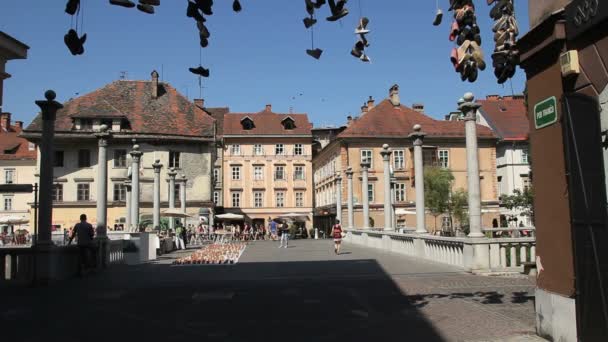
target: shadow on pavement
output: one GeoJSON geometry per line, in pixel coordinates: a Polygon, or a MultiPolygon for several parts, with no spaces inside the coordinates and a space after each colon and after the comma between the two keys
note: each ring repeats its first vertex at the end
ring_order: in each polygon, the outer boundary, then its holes
{"type": "Polygon", "coordinates": [[[443,293],[418,295],[406,295],[407,298],[413,306],[420,308],[429,304],[429,299],[465,299],[474,301],[483,304],[504,304],[506,300],[507,302],[520,304],[535,300],[534,296],[525,291],[523,292],[513,292],[511,298],[504,298],[505,294],[494,291],[483,292],[479,291],[478,292],[460,293],[455,293],[447,294],[443,293]]]}
{"type": "Polygon", "coordinates": [[[55,284],[47,288],[23,288],[0,294],[3,308],[0,312],[0,320],[5,328],[3,334],[7,341],[39,341],[44,338],[65,342],[72,341],[200,341],[346,341],[350,342],[375,340],[442,341],[442,337],[419,310],[420,303],[403,293],[375,260],[339,260],[341,261],[244,263],[230,266],[172,266],[165,264],[152,264],[136,266],[118,266],[105,273],[55,284]]]}

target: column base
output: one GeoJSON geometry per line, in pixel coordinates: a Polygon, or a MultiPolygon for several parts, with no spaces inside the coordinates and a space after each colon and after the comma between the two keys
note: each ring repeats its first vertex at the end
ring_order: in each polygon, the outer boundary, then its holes
{"type": "Polygon", "coordinates": [[[471,238],[481,238],[485,237],[485,234],[480,232],[476,232],[472,233],[469,233],[467,236],[471,238]]]}
{"type": "Polygon", "coordinates": [[[415,233],[418,234],[428,234],[428,231],[426,230],[416,230],[415,233]]]}

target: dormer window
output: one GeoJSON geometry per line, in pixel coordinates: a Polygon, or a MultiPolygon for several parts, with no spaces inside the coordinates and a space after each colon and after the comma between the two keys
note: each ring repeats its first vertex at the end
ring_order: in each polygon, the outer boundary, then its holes
{"type": "Polygon", "coordinates": [[[290,117],[286,117],[282,122],[283,125],[285,130],[291,130],[295,129],[295,121],[290,117]]]}
{"type": "Polygon", "coordinates": [[[253,120],[248,117],[246,117],[240,121],[244,130],[252,130],[255,126],[253,120]]]}

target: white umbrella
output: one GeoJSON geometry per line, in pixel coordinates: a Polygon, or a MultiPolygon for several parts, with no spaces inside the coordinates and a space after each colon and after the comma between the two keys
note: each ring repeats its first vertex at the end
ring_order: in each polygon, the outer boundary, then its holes
{"type": "Polygon", "coordinates": [[[397,209],[395,212],[396,215],[403,215],[410,214],[414,215],[417,213],[414,211],[402,209],[397,209]]]}
{"type": "Polygon", "coordinates": [[[14,216],[2,216],[4,217],[0,217],[0,224],[14,225],[15,224],[24,224],[29,222],[29,219],[24,217],[14,216]]]}
{"type": "Polygon", "coordinates": [[[216,215],[216,218],[227,220],[241,220],[245,217],[242,215],[230,213],[228,213],[224,214],[216,215]]]}
{"type": "Polygon", "coordinates": [[[178,209],[168,209],[161,212],[160,216],[163,217],[183,218],[185,218],[192,217],[178,209]]]}
{"type": "Polygon", "coordinates": [[[303,213],[289,213],[287,214],[286,214],[278,216],[278,217],[283,218],[291,218],[295,219],[299,218],[303,218],[307,220],[308,220],[308,215],[303,213]]]}

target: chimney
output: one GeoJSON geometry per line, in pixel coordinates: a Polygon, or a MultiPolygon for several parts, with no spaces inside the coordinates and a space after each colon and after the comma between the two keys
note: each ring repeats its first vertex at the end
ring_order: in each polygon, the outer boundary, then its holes
{"type": "Polygon", "coordinates": [[[0,114],[0,125],[2,129],[2,130],[6,131],[10,128],[11,122],[11,113],[6,112],[0,114]]]}
{"type": "Polygon", "coordinates": [[[500,100],[501,97],[498,95],[487,95],[486,98],[488,100],[500,100]]]}
{"type": "Polygon", "coordinates": [[[155,70],[151,73],[152,81],[152,91],[151,95],[153,99],[157,99],[158,98],[159,84],[158,80],[159,76],[158,72],[155,70]]]}
{"type": "Polygon", "coordinates": [[[272,111],[272,106],[271,104],[267,104],[265,107],[265,111],[270,112],[272,111]]]}
{"type": "Polygon", "coordinates": [[[418,111],[416,112],[424,113],[424,104],[418,103],[414,103],[412,106],[413,110],[418,111]]]}
{"type": "Polygon", "coordinates": [[[368,111],[368,107],[364,102],[364,104],[361,108],[361,113],[367,113],[368,111]]]}
{"type": "Polygon", "coordinates": [[[18,127],[21,131],[23,128],[23,121],[16,121],[15,124],[16,122],[16,127],[18,127]]]}
{"type": "Polygon", "coordinates": [[[352,116],[348,115],[350,116],[347,116],[347,127],[351,125],[353,121],[353,120],[352,116]]]}
{"type": "Polygon", "coordinates": [[[194,99],[193,101],[195,105],[202,109],[204,109],[204,103],[205,103],[204,99],[194,99]]]}
{"type": "Polygon", "coordinates": [[[371,97],[373,96],[369,96],[369,98],[367,102],[367,110],[370,111],[374,108],[374,106],[375,100],[371,97]]]}
{"type": "Polygon", "coordinates": [[[398,107],[402,104],[400,104],[399,91],[399,86],[396,84],[389,89],[389,99],[393,106],[398,107]]]}

